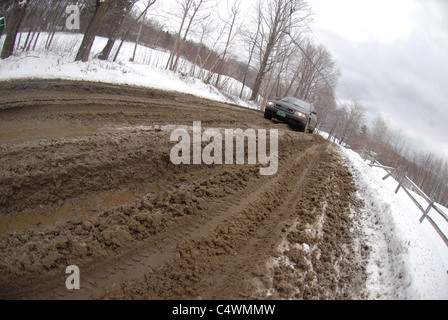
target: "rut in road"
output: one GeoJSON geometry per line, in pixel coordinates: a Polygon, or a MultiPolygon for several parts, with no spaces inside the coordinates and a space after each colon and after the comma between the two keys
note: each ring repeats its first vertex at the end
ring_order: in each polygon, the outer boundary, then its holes
{"type": "Polygon", "coordinates": [[[121,289],[109,293],[106,298],[180,299],[260,299],[272,297],[295,298],[339,298],[362,297],[364,293],[363,263],[360,248],[346,236],[350,233],[349,207],[350,195],[353,190],[348,173],[336,165],[328,166],[327,161],[336,156],[329,156],[328,145],[310,148],[300,158],[290,162],[290,166],[264,190],[250,197],[250,201],[232,216],[224,221],[200,240],[187,241],[179,249],[178,258],[172,260],[145,276],[145,280],[124,284],[121,289]],[[280,253],[290,257],[295,268],[278,265],[272,268],[268,262],[280,253]],[[300,252],[297,248],[300,244],[299,230],[307,234],[306,242],[313,246],[311,252],[300,252]],[[285,235],[295,244],[286,251],[279,252],[278,247],[285,235]],[[313,244],[309,223],[317,225],[315,235],[317,241],[313,244]],[[335,196],[328,196],[331,187],[335,189],[335,196]],[[299,164],[302,169],[291,172],[299,164]],[[311,188],[315,193],[309,193],[306,188],[311,188]]]}
{"type": "Polygon", "coordinates": [[[0,297],[14,299],[178,299],[357,298],[363,296],[366,250],[352,226],[354,205],[351,196],[354,190],[350,174],[329,142],[320,137],[291,131],[287,126],[270,122],[258,112],[185,95],[138,88],[76,82],[37,81],[10,82],[0,89],[0,116],[3,125],[0,129],[0,163],[3,170],[0,174],[0,273],[0,297]],[[204,126],[220,128],[279,128],[279,170],[274,176],[259,176],[259,165],[173,165],[168,157],[173,144],[167,131],[159,129],[161,125],[189,125],[200,119],[204,126]],[[79,266],[81,273],[81,289],[69,291],[65,287],[65,267],[73,264],[79,266]]]}
{"type": "MultiPolygon", "coordinates": [[[[190,237],[181,237],[181,243],[176,245],[176,257],[145,276],[146,281],[138,283],[125,284],[123,296],[119,293],[118,297],[127,297],[154,299],[158,298],[175,299],[182,298],[225,299],[240,298],[250,296],[251,292],[245,292],[241,285],[256,265],[271,255],[280,234],[283,224],[288,218],[291,208],[297,199],[316,158],[325,150],[325,146],[316,145],[308,148],[303,154],[290,156],[281,173],[273,178],[266,178],[263,184],[258,183],[254,186],[240,198],[234,200],[230,206],[226,206],[217,211],[217,216],[196,229],[190,237]],[[126,288],[133,290],[139,288],[137,292],[131,293],[126,288]],[[271,203],[274,198],[276,203],[271,203]]],[[[109,293],[108,298],[117,297],[113,293],[109,293]]],[[[168,246],[173,244],[168,242],[168,246]]]]}

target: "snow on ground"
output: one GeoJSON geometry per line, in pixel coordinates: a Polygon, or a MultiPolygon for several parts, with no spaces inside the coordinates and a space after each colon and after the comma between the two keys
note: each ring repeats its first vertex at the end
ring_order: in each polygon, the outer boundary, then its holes
{"type": "MultiPolygon", "coordinates": [[[[386,174],[383,169],[369,167],[355,152],[341,147],[341,154],[346,158],[358,188],[358,197],[365,203],[359,214],[358,227],[370,248],[368,268],[368,299],[448,299],[448,248],[427,220],[420,224],[421,213],[402,189],[396,195],[394,192],[398,184],[392,177],[382,180],[386,174]]],[[[134,85],[181,92],[219,101],[236,103],[249,108],[258,108],[254,105],[230,96],[237,96],[242,85],[233,79],[226,79],[227,93],[224,94],[212,86],[204,84],[200,79],[188,75],[199,75],[205,71],[200,70],[185,61],[181,63],[182,74],[164,70],[163,66],[169,57],[166,52],[138,46],[135,62],[128,62],[134,48],[134,43],[125,43],[119,56],[117,62],[103,61],[94,58],[101,50],[107,39],[97,37],[92,48],[91,60],[87,63],[73,61],[81,39],[80,35],[60,33],[56,35],[50,51],[44,49],[46,35],[42,33],[35,51],[22,52],[0,62],[0,81],[28,78],[81,80],[134,85]]],[[[432,209],[430,215],[448,236],[448,224],[432,209]]],[[[439,207],[448,214],[448,208],[439,207]]],[[[0,48],[4,40],[4,35],[0,40],[0,48]]],[[[420,199],[425,209],[425,200],[420,199]]],[[[27,37],[23,35],[22,41],[27,37]]]]}
{"type": "MultiPolygon", "coordinates": [[[[395,194],[398,182],[391,177],[381,180],[387,173],[382,168],[371,168],[356,152],[341,147],[340,150],[347,160],[357,185],[358,197],[364,201],[365,207],[360,213],[361,217],[360,226],[364,232],[371,249],[367,271],[369,275],[367,284],[370,299],[448,299],[448,248],[429,222],[425,219],[421,225],[419,221],[422,213],[402,189],[395,194]]],[[[432,208],[430,215],[446,235],[448,235],[448,224],[445,220],[437,219],[440,215],[432,208]]],[[[439,205],[446,213],[448,210],[439,205]]]]}
{"type": "MultiPolygon", "coordinates": [[[[206,84],[198,78],[205,76],[205,71],[182,59],[179,64],[179,72],[175,73],[164,69],[170,53],[138,45],[133,63],[128,60],[133,56],[134,44],[126,41],[121,49],[116,62],[95,59],[107,42],[106,38],[96,36],[91,52],[89,61],[85,63],[74,61],[82,36],[78,34],[62,33],[57,33],[49,50],[45,50],[45,44],[48,34],[43,32],[40,36],[35,50],[26,52],[21,49],[28,34],[24,33],[20,38],[21,40],[15,55],[0,62],[0,81],[27,78],[63,79],[101,82],[117,84],[127,84],[186,93],[205,98],[222,102],[236,103],[245,107],[258,108],[253,104],[234,96],[241,90],[242,83],[228,77],[222,77],[223,89],[220,91],[213,86],[206,84]]],[[[116,41],[110,55],[112,61],[120,41],[116,41]]],[[[1,36],[0,41],[0,49],[3,44],[5,36],[1,36]]],[[[245,94],[249,92],[246,87],[245,94]]]]}

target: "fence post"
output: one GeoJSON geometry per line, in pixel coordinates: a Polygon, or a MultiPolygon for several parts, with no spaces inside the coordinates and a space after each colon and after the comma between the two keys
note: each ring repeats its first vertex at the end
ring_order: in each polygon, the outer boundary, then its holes
{"type": "Polygon", "coordinates": [[[393,172],[392,170],[387,170],[385,171],[389,173],[381,179],[384,180],[385,180],[391,176],[393,172]]]}
{"type": "Polygon", "coordinates": [[[423,215],[420,219],[419,222],[422,223],[424,219],[428,214],[432,207],[435,201],[433,199],[425,211],[423,215]]]}
{"type": "MultiPolygon", "coordinates": [[[[410,198],[418,208],[423,214],[419,220],[420,224],[426,218],[440,236],[446,245],[448,246],[448,238],[441,230],[429,215],[430,210],[433,208],[448,222],[448,215],[444,214],[435,204],[435,200],[432,199],[428,196],[411,180],[404,174],[403,174],[395,191],[395,194],[397,194],[401,186],[404,191],[410,198]],[[419,202],[415,199],[411,193],[411,186],[408,191],[407,185],[411,184],[413,189],[429,203],[428,208],[427,206],[426,211],[419,202]]],[[[371,162],[367,166],[374,167],[379,167],[383,169],[388,173],[383,179],[384,180],[391,176],[393,172],[399,171],[395,168],[388,167],[381,165],[378,161],[378,166],[374,164],[377,162],[374,157],[371,157],[371,162]]],[[[365,154],[364,162],[369,157],[365,154]]]]}
{"type": "Polygon", "coordinates": [[[403,179],[404,181],[404,175],[400,180],[398,185],[395,191],[395,194],[397,194],[399,190],[402,185],[403,179]]]}

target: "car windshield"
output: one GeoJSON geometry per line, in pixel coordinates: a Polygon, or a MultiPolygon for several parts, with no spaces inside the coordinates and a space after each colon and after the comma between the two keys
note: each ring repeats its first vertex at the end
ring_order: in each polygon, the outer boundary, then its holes
{"type": "Polygon", "coordinates": [[[304,101],[294,97],[286,97],[281,100],[298,106],[299,106],[309,111],[310,111],[310,103],[304,101]]]}

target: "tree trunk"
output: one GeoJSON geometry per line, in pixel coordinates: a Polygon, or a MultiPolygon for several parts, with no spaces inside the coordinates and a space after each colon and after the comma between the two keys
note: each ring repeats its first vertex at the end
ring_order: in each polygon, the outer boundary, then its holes
{"type": "Polygon", "coordinates": [[[190,3],[191,2],[187,1],[185,10],[184,10],[182,19],[180,27],[175,39],[175,41],[168,60],[166,65],[166,69],[169,70],[173,70],[174,59],[178,49],[179,43],[181,38],[181,34],[186,18],[191,7],[190,8],[190,3]]]}
{"type": "MultiPolygon", "coordinates": [[[[274,18],[272,24],[269,26],[270,30],[269,35],[266,46],[260,66],[258,73],[257,73],[253,88],[252,94],[250,98],[251,101],[256,101],[263,79],[267,71],[268,62],[272,52],[276,44],[279,39],[280,33],[283,29],[283,27],[279,25],[282,23],[282,7],[279,1],[274,14],[274,18]]],[[[259,15],[263,13],[260,10],[259,15]]]]}
{"type": "Polygon", "coordinates": [[[41,31],[40,29],[35,39],[34,43],[33,48],[32,50],[34,51],[36,47],[37,43],[41,33],[41,31]]]}
{"type": "MultiPolygon", "coordinates": [[[[257,25],[257,32],[256,32],[253,44],[250,50],[249,56],[245,71],[243,80],[242,85],[241,91],[239,96],[241,99],[244,91],[246,80],[251,62],[252,58],[258,39],[260,32],[260,27],[261,25],[260,20],[257,25]]],[[[259,18],[260,19],[261,19],[260,15],[259,18]]]]}
{"type": "Polygon", "coordinates": [[[108,40],[106,44],[98,58],[102,60],[107,60],[113,47],[116,40],[121,32],[124,22],[127,18],[135,2],[136,1],[119,0],[121,1],[117,4],[119,12],[116,22],[113,27],[109,34],[108,40]]]}
{"type": "Polygon", "coordinates": [[[118,48],[117,49],[116,53],[115,53],[113,61],[116,62],[116,61],[118,57],[118,55],[124,42],[124,39],[122,39],[118,48]]]}
{"type": "Polygon", "coordinates": [[[80,61],[84,62],[88,61],[89,56],[91,48],[93,44],[95,37],[103,18],[115,0],[107,0],[101,3],[100,0],[96,0],[96,7],[94,15],[88,26],[77,54],[75,60],[76,61],[80,61]]]}
{"type": "MultiPolygon", "coordinates": [[[[128,28],[126,32],[124,32],[124,35],[121,35],[121,41],[119,46],[114,56],[113,62],[114,61],[115,62],[117,58],[123,44],[129,33],[134,26],[136,22],[138,22],[140,18],[144,16],[147,12],[150,7],[157,1],[155,0],[153,0],[149,2],[145,9],[129,28],[128,28]]],[[[119,33],[123,33],[121,29],[119,33]]],[[[130,12],[130,9],[127,14],[127,16],[130,12]]]]}
{"type": "MultiPolygon", "coordinates": [[[[232,21],[230,25],[229,32],[224,51],[220,60],[225,63],[227,52],[233,37],[233,31],[236,21],[238,13],[238,8],[235,4],[232,8],[232,21]]],[[[218,71],[217,76],[216,82],[215,83],[215,87],[218,87],[220,79],[221,73],[222,72],[218,71]]]]}
{"type": "Polygon", "coordinates": [[[24,17],[26,12],[27,4],[26,2],[22,5],[19,4],[19,0],[14,0],[14,8],[13,15],[11,20],[11,24],[8,29],[5,41],[3,47],[1,55],[1,59],[5,59],[9,57],[13,54],[16,38],[19,28],[24,17]]]}
{"type": "Polygon", "coordinates": [[[203,3],[203,0],[200,0],[196,5],[194,1],[186,0],[181,25],[175,41],[175,43],[168,61],[166,68],[167,70],[176,71],[177,66],[179,58],[182,53],[183,47],[193,21],[200,8],[203,3]],[[191,17],[185,31],[182,40],[181,37],[181,33],[190,9],[193,9],[193,13],[191,17]]]}
{"type": "Polygon", "coordinates": [[[54,38],[54,36],[57,30],[57,26],[58,24],[65,14],[65,6],[62,5],[59,10],[59,12],[56,19],[52,22],[52,25],[50,29],[46,29],[46,31],[52,30],[48,34],[46,42],[45,47],[46,50],[50,50],[50,48],[54,38]]]}
{"type": "MultiPolygon", "coordinates": [[[[275,70],[275,66],[277,63],[283,39],[284,33],[281,33],[281,34],[274,59],[272,66],[270,75],[267,88],[266,93],[263,99],[260,109],[262,111],[264,111],[264,108],[267,101],[271,93],[271,84],[273,76],[273,74],[275,70]]],[[[285,27],[282,27],[282,31],[284,28],[285,27]]],[[[261,81],[260,84],[261,86],[261,81]]]]}
{"type": "Polygon", "coordinates": [[[138,44],[140,40],[141,35],[144,22],[144,19],[142,19],[139,29],[136,41],[135,43],[132,57],[130,59],[131,62],[134,62],[135,60],[135,56],[138,44]]]}
{"type": "Polygon", "coordinates": [[[116,37],[111,36],[113,37],[108,38],[108,40],[100,55],[97,57],[102,60],[107,60],[109,57],[111,51],[115,43],[116,37]]]}
{"type": "Polygon", "coordinates": [[[263,57],[259,70],[257,74],[253,88],[252,94],[250,98],[251,101],[256,101],[262,82],[267,70],[268,61],[270,57],[275,44],[275,36],[273,33],[268,43],[265,51],[263,57]]]}

